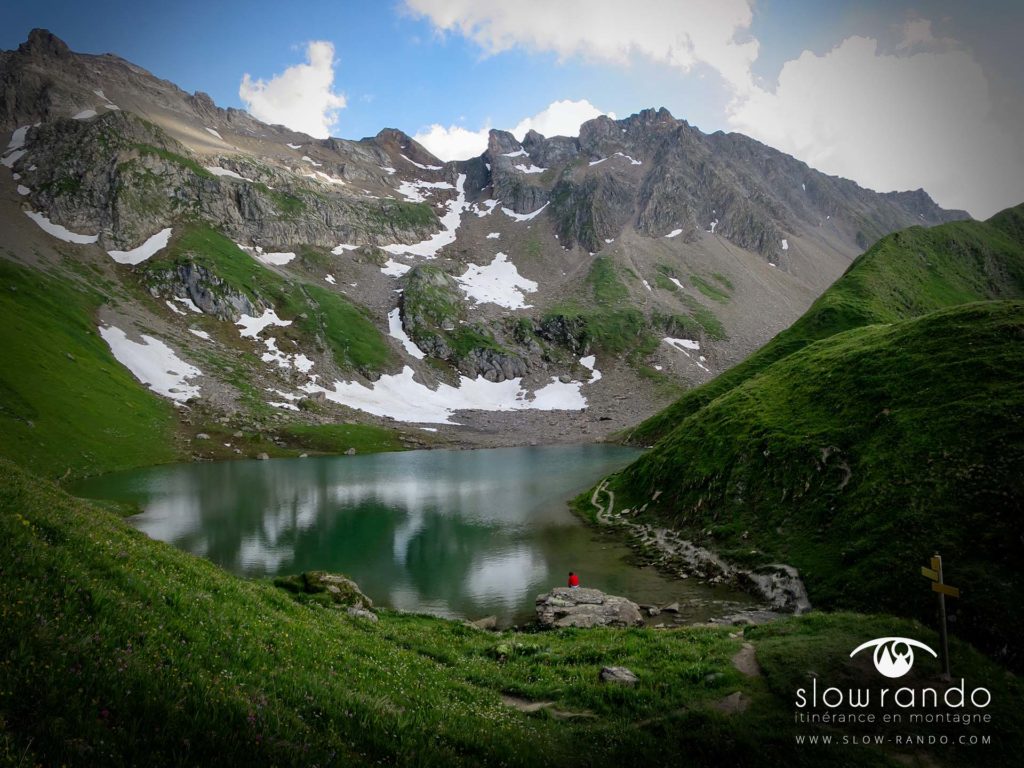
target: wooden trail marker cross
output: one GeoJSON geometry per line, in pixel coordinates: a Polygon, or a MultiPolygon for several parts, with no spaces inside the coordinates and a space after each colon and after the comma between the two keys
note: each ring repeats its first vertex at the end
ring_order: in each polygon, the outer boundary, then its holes
{"type": "Polygon", "coordinates": [[[959,598],[960,592],[958,588],[945,584],[943,580],[943,570],[941,556],[936,553],[930,560],[930,567],[921,567],[921,575],[930,580],[932,592],[937,593],[939,609],[939,622],[943,675],[946,680],[951,679],[949,661],[947,619],[945,601],[945,597],[959,598]]]}

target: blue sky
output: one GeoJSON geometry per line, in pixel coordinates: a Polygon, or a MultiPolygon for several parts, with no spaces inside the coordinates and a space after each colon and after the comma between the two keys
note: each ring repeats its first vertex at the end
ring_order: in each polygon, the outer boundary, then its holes
{"type": "MultiPolygon", "coordinates": [[[[624,116],[648,106],[664,106],[705,130],[740,130],[821,168],[880,190],[924,187],[943,204],[984,215],[1024,199],[1024,151],[1018,126],[1024,122],[1024,61],[1015,38],[1024,27],[1024,4],[1017,2],[816,2],[812,0],[548,0],[390,0],[386,2],[189,2],[141,4],[97,1],[20,3],[5,10],[0,48],[15,48],[33,27],[47,27],[79,52],[113,52],[190,91],[206,90],[220,106],[261,109],[238,95],[243,75],[266,82],[306,60],[311,40],[333,45],[333,81],[324,93],[345,96],[330,132],[350,139],[371,135],[387,125],[418,135],[438,154],[475,153],[484,127],[512,128],[533,115],[535,127],[560,126],[577,114],[587,117],[599,110],[624,116]],[[560,99],[586,103],[555,119],[544,110],[560,99]]],[[[282,123],[308,105],[286,104],[268,113],[282,123]]]]}

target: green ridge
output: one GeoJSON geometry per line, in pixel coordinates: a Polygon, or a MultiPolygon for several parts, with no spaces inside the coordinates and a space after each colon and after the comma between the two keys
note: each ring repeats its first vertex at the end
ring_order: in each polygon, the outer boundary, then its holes
{"type": "Polygon", "coordinates": [[[731,560],[752,565],[785,562],[799,568],[813,604],[823,608],[881,609],[930,621],[935,610],[933,597],[918,570],[936,550],[946,557],[948,578],[965,592],[953,608],[959,613],[954,631],[1018,666],[1022,661],[1015,638],[1024,632],[1024,618],[1007,609],[1024,589],[1023,548],[1019,534],[1024,475],[1024,302],[971,303],[900,323],[854,329],[807,346],[732,389],[682,421],[647,454],[611,480],[620,507],[649,503],[647,513],[731,560]]]}
{"type": "Polygon", "coordinates": [[[633,429],[626,438],[632,443],[649,445],[669,432],[686,417],[784,357],[810,343],[842,331],[871,324],[906,319],[949,306],[980,300],[1024,297],[1024,205],[1005,210],[985,222],[954,222],[930,228],[915,227],[886,236],[853,262],[845,274],[816,301],[804,315],[755,354],[708,383],[686,393],[678,402],[633,429]]]}
{"type": "Polygon", "coordinates": [[[262,265],[240,249],[228,238],[206,225],[194,224],[187,227],[170,245],[166,252],[144,263],[141,273],[155,276],[166,271],[169,265],[188,261],[204,266],[233,289],[256,301],[260,299],[273,305],[281,318],[293,321],[293,325],[276,329],[276,335],[297,340],[305,347],[326,343],[339,367],[364,373],[379,373],[390,367],[396,359],[385,339],[364,310],[337,293],[312,284],[287,281],[262,265]]]}
{"type": "Polygon", "coordinates": [[[171,404],[140,385],[126,368],[118,363],[97,331],[96,311],[106,298],[97,291],[81,288],[76,280],[58,279],[0,258],[0,322],[4,329],[4,342],[0,347],[0,456],[8,457],[47,477],[79,476],[174,460],[179,455],[174,447],[174,410],[171,404]]]}

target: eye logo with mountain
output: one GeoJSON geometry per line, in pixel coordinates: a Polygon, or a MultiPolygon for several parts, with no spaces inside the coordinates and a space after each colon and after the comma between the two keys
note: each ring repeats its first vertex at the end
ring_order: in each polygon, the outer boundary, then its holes
{"type": "Polygon", "coordinates": [[[866,642],[859,646],[851,652],[850,657],[865,649],[875,647],[873,662],[878,672],[884,676],[893,679],[902,677],[910,671],[914,662],[914,647],[921,648],[937,658],[936,652],[923,643],[909,638],[899,637],[883,637],[866,642]]]}

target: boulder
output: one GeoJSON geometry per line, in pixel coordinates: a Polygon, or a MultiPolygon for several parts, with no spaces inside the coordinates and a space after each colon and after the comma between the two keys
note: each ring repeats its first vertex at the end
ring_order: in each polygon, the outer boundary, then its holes
{"type": "Polygon", "coordinates": [[[612,667],[603,667],[599,674],[599,682],[606,683],[630,686],[635,686],[639,680],[635,673],[625,667],[614,666],[612,667]]]}
{"type": "Polygon", "coordinates": [[[292,594],[300,603],[315,603],[325,607],[340,608],[348,608],[350,615],[367,618],[359,612],[372,613],[373,601],[362,592],[355,582],[343,575],[320,571],[310,571],[296,575],[276,577],[273,581],[274,585],[292,594]]]}
{"type": "Polygon", "coordinates": [[[372,623],[376,623],[378,620],[378,616],[374,613],[363,606],[362,602],[357,602],[356,604],[347,608],[346,611],[349,616],[355,618],[368,620],[372,623]]]}
{"type": "Polygon", "coordinates": [[[536,601],[537,618],[540,625],[545,628],[615,626],[642,626],[643,620],[639,606],[627,598],[605,594],[597,589],[560,587],[539,596],[536,601]]]}
{"type": "Polygon", "coordinates": [[[468,622],[469,625],[481,630],[492,631],[497,630],[497,617],[493,615],[476,620],[468,622]]]}

